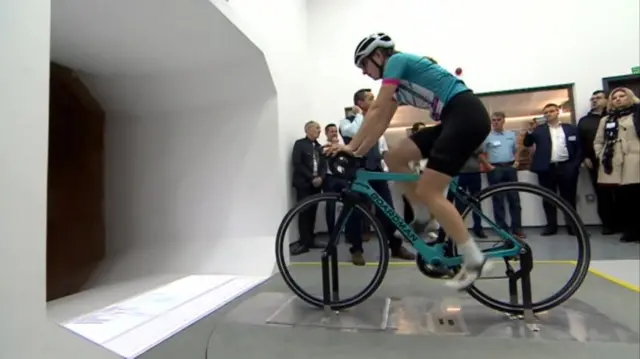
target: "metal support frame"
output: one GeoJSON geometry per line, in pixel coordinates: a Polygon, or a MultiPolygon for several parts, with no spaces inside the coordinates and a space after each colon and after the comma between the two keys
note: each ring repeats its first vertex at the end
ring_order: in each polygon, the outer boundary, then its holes
{"type": "Polygon", "coordinates": [[[523,315],[513,319],[524,319],[527,328],[535,332],[541,331],[537,323],[537,318],[534,313],[533,309],[531,280],[530,275],[533,268],[533,258],[531,249],[529,245],[525,243],[522,243],[522,248],[519,257],[520,265],[520,269],[516,272],[511,271],[510,266],[507,271],[507,275],[509,279],[509,291],[510,303],[514,305],[518,305],[518,299],[519,299],[517,282],[520,280],[522,295],[523,315]]]}
{"type": "Polygon", "coordinates": [[[327,315],[333,311],[333,303],[339,301],[339,289],[338,266],[337,246],[330,244],[325,249],[322,254],[321,264],[322,268],[323,307],[327,315]]]}

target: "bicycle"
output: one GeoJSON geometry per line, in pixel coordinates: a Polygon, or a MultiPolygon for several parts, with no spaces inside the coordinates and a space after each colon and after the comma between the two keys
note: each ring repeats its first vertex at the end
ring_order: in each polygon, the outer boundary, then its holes
{"type": "MultiPolygon", "coordinates": [[[[276,257],[279,270],[286,284],[300,299],[313,306],[341,310],[358,305],[373,295],[381,284],[388,269],[389,261],[388,243],[379,221],[367,207],[367,202],[371,202],[393,222],[398,230],[417,251],[416,265],[425,276],[432,278],[452,277],[462,266],[462,257],[458,255],[454,244],[444,236],[439,236],[437,241],[426,243],[370,185],[368,181],[379,180],[405,182],[419,180],[419,174],[373,172],[359,169],[361,160],[345,153],[339,153],[329,161],[333,174],[342,176],[349,182],[348,188],[339,193],[321,193],[302,200],[285,215],[278,229],[276,240],[276,257]],[[330,200],[340,202],[344,205],[322,256],[323,288],[323,298],[317,298],[305,291],[292,279],[283,250],[286,238],[285,233],[296,214],[317,203],[330,200]],[[360,292],[350,298],[342,299],[338,296],[336,246],[340,231],[353,210],[361,211],[363,216],[370,220],[380,242],[380,264],[371,282],[360,292]],[[332,277],[334,283],[328,283],[332,277]]],[[[564,200],[556,194],[537,185],[515,182],[492,185],[483,189],[474,197],[459,189],[454,178],[449,188],[453,195],[466,206],[463,217],[475,212],[500,236],[503,245],[483,250],[488,259],[503,259],[507,266],[506,276],[509,280],[510,303],[494,299],[473,285],[466,289],[470,296],[485,306],[498,311],[514,315],[526,315],[546,311],[561,304],[570,298],[580,287],[587,275],[590,261],[590,245],[587,232],[577,212],[564,200]],[[544,300],[533,302],[531,298],[530,272],[533,268],[532,250],[527,243],[500,228],[480,210],[479,202],[494,195],[513,190],[523,193],[535,194],[564,211],[568,225],[572,225],[578,240],[578,258],[574,272],[565,286],[544,300]],[[517,280],[522,284],[522,303],[517,303],[517,280]],[[513,271],[512,261],[520,261],[519,271],[513,271]]],[[[497,279],[491,276],[483,279],[497,279]]]]}

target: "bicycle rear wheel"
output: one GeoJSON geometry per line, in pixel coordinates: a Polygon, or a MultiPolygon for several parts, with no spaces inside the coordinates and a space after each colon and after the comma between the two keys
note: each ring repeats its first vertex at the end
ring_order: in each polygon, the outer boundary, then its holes
{"type": "MultiPolygon", "coordinates": [[[[337,301],[332,303],[331,307],[335,310],[341,310],[355,306],[363,302],[372,296],[382,283],[388,269],[389,259],[389,251],[387,239],[382,229],[383,228],[380,222],[370,210],[361,204],[357,203],[352,204],[342,202],[342,196],[338,193],[321,193],[304,199],[291,209],[284,217],[278,229],[276,237],[276,259],[278,268],[285,283],[292,291],[299,298],[312,306],[323,307],[323,298],[312,294],[301,287],[294,279],[287,263],[287,257],[283,248],[289,248],[286,234],[288,229],[296,215],[308,208],[321,202],[330,201],[339,202],[343,203],[343,211],[351,208],[355,211],[359,211],[363,217],[371,223],[375,234],[378,239],[380,252],[379,257],[379,265],[376,270],[371,281],[362,290],[347,298],[341,298],[337,301]]],[[[335,225],[342,227],[342,222],[335,225]]]]}
{"type": "MultiPolygon", "coordinates": [[[[581,286],[588,273],[591,255],[588,234],[579,216],[573,207],[567,202],[556,194],[542,187],[527,183],[513,182],[489,186],[478,193],[475,197],[479,203],[493,196],[507,192],[514,191],[536,195],[564,212],[567,225],[573,226],[578,244],[578,257],[575,269],[568,281],[561,289],[546,298],[533,303],[533,309],[534,313],[546,311],[558,306],[570,298],[581,286]]],[[[523,305],[508,302],[495,299],[478,289],[476,284],[467,289],[470,296],[482,304],[497,311],[519,315],[524,313],[523,305]]],[[[463,219],[473,211],[468,206],[463,213],[463,219]]]]}

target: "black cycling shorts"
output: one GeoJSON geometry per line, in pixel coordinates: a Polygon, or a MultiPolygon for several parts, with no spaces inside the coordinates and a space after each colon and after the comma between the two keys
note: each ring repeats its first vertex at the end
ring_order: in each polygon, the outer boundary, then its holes
{"type": "Polygon", "coordinates": [[[440,117],[441,121],[439,125],[425,128],[410,136],[411,140],[416,144],[424,158],[428,159],[426,167],[433,170],[453,177],[457,175],[464,165],[484,142],[491,130],[491,123],[489,114],[480,99],[470,91],[465,91],[454,96],[444,108],[440,117]]]}

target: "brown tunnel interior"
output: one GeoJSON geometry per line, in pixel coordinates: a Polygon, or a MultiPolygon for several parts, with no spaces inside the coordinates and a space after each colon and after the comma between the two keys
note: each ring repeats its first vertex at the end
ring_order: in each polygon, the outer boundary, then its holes
{"type": "Polygon", "coordinates": [[[49,139],[47,217],[47,247],[46,251],[47,269],[47,301],[78,293],[90,279],[105,255],[105,229],[103,201],[104,193],[104,134],[105,114],[100,105],[93,97],[76,72],[66,67],[52,63],[50,76],[49,139]]]}

